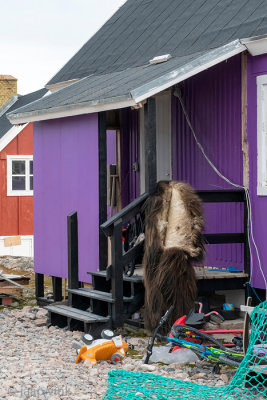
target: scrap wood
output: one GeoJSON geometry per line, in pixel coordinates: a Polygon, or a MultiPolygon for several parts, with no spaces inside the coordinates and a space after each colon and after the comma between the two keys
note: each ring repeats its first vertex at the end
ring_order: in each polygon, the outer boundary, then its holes
{"type": "Polygon", "coordinates": [[[12,286],[5,286],[0,288],[0,295],[9,295],[13,297],[21,297],[24,289],[12,286]]]}
{"type": "Polygon", "coordinates": [[[7,275],[3,274],[1,269],[0,271],[0,277],[7,281],[8,282],[16,286],[20,287],[20,288],[29,292],[35,295],[35,291],[27,288],[23,286],[20,284],[19,284],[11,279],[8,278],[7,275]]]}
{"type": "Polygon", "coordinates": [[[30,280],[30,278],[23,275],[5,274],[3,274],[1,270],[0,271],[2,273],[0,276],[0,288],[7,285],[6,284],[7,278],[10,279],[12,279],[12,282],[18,282],[22,285],[28,285],[30,280]]]}

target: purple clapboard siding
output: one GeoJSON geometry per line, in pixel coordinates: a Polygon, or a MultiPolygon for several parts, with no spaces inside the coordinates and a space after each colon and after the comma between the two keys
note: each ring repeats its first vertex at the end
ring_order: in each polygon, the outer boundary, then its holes
{"type": "MultiPolygon", "coordinates": [[[[196,133],[208,156],[221,172],[232,181],[238,184],[242,184],[243,168],[242,151],[241,116],[241,61],[240,56],[236,56],[187,80],[180,86],[185,104],[196,133]]],[[[197,189],[210,190],[234,188],[218,177],[204,158],[196,144],[184,116],[178,99],[174,97],[172,105],[173,151],[173,178],[187,182],[197,189]]],[[[239,204],[227,203],[229,204],[205,204],[205,224],[207,233],[226,233],[243,231],[242,220],[243,205],[239,204]]],[[[226,245],[213,245],[207,246],[207,256],[205,261],[206,265],[221,267],[233,266],[243,268],[243,246],[239,244],[228,244],[226,245]]]]}
{"type": "Polygon", "coordinates": [[[67,215],[74,211],[78,211],[79,257],[79,279],[84,282],[91,282],[86,271],[94,271],[98,268],[99,258],[99,241],[98,237],[99,227],[98,152],[98,123],[97,114],[89,114],[76,117],[72,117],[34,123],[34,249],[35,258],[34,262],[35,272],[54,276],[67,278],[68,270],[67,243],[67,215]]]}
{"type": "MultiPolygon", "coordinates": [[[[255,241],[258,248],[264,274],[267,278],[267,248],[266,244],[267,232],[267,225],[266,221],[267,209],[267,196],[257,196],[257,92],[256,77],[260,75],[267,75],[267,55],[252,57],[248,55],[248,77],[247,82],[248,86],[247,91],[247,131],[249,147],[249,185],[252,207],[252,215],[255,241]]],[[[252,284],[257,288],[264,289],[265,287],[263,278],[259,268],[259,264],[257,258],[254,246],[252,245],[253,264],[254,266],[252,273],[252,284]]]]}
{"type": "Polygon", "coordinates": [[[140,161],[140,147],[139,118],[139,114],[138,110],[132,110],[128,108],[122,110],[121,115],[121,163],[121,177],[122,199],[122,206],[124,207],[130,203],[140,195],[140,170],[134,171],[133,166],[136,162],[139,167],[140,161]]]}

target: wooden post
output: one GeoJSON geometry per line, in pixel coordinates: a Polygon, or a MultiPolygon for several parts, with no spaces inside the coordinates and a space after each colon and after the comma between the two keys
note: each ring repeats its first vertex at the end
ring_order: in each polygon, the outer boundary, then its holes
{"type": "Polygon", "coordinates": [[[78,270],[78,227],[77,212],[72,212],[74,213],[69,214],[67,218],[68,234],[68,287],[71,289],[79,289],[78,270]]]}
{"type": "Polygon", "coordinates": [[[99,269],[102,270],[106,269],[108,257],[108,253],[107,238],[104,233],[100,228],[100,225],[107,220],[107,157],[106,134],[106,113],[101,111],[98,115],[98,142],[99,162],[99,269]]]}
{"type": "Polygon", "coordinates": [[[40,273],[35,273],[35,292],[37,300],[39,298],[45,297],[44,296],[44,275],[40,273]]]}
{"type": "Polygon", "coordinates": [[[250,256],[249,239],[248,220],[248,212],[247,201],[245,191],[244,194],[244,272],[250,275],[250,256]]]}
{"type": "Polygon", "coordinates": [[[242,52],[241,59],[241,104],[242,126],[242,141],[243,163],[243,184],[245,187],[249,187],[249,156],[248,151],[247,128],[247,54],[242,52]]]}
{"type": "Polygon", "coordinates": [[[145,141],[144,139],[145,145],[145,190],[148,194],[154,191],[157,181],[157,168],[156,145],[156,105],[155,98],[149,98],[144,106],[144,115],[145,141]]]}
{"type": "Polygon", "coordinates": [[[115,301],[112,305],[112,323],[113,329],[122,326],[123,322],[123,276],[122,253],[122,220],[120,219],[114,223],[113,233],[111,237],[111,246],[112,268],[112,297],[115,301]]]}
{"type": "Polygon", "coordinates": [[[53,276],[52,278],[53,292],[53,296],[54,302],[57,302],[62,301],[62,278],[53,276]]]}

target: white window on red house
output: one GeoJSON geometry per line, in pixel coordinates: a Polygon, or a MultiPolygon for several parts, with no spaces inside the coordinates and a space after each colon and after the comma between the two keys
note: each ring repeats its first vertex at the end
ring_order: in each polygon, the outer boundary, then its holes
{"type": "Polygon", "coordinates": [[[33,156],[11,155],[7,155],[7,196],[33,196],[33,156]]]}

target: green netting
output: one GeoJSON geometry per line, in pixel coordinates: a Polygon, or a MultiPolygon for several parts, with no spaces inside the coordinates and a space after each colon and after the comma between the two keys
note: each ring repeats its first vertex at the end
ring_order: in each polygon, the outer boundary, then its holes
{"type": "Polygon", "coordinates": [[[226,386],[222,387],[210,387],[163,377],[147,373],[136,373],[125,371],[119,371],[113,370],[109,375],[109,385],[104,400],[116,399],[121,400],[139,400],[150,399],[165,400],[169,399],[214,400],[223,400],[221,399],[234,400],[256,399],[260,400],[267,399],[267,300],[255,308],[251,316],[251,331],[249,345],[247,352],[230,383],[226,386]]]}

